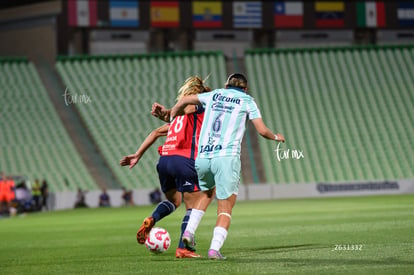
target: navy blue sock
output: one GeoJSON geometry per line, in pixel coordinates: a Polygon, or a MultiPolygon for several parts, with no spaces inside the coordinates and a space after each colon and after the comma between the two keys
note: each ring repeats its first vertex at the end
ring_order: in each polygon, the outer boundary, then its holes
{"type": "Polygon", "coordinates": [[[185,248],[185,246],[183,242],[182,241],[182,236],[187,226],[188,222],[192,209],[188,209],[186,212],[184,217],[183,218],[181,226],[181,232],[179,240],[179,244],[178,247],[181,248],[185,248]]]}
{"type": "Polygon", "coordinates": [[[166,216],[167,216],[173,212],[176,210],[174,209],[176,209],[174,204],[167,200],[164,200],[157,205],[151,216],[153,217],[155,222],[157,222],[166,216]]]}

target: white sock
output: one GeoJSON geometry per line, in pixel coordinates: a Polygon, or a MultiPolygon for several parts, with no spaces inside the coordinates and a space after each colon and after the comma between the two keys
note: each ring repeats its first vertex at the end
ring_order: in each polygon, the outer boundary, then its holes
{"type": "Polygon", "coordinates": [[[196,209],[192,209],[190,217],[187,224],[186,231],[190,232],[191,234],[195,234],[195,232],[197,229],[205,212],[201,210],[196,209]]]}
{"type": "Polygon", "coordinates": [[[213,240],[212,238],[210,249],[217,250],[215,251],[220,251],[221,247],[223,246],[224,242],[226,239],[228,232],[224,227],[215,227],[214,229],[213,240]]]}

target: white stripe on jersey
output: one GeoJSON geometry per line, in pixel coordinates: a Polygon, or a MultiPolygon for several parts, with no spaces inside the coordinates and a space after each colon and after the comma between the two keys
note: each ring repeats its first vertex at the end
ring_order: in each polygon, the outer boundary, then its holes
{"type": "Polygon", "coordinates": [[[236,107],[231,114],[230,117],[227,122],[226,129],[227,129],[224,134],[224,138],[222,139],[222,143],[228,145],[232,144],[233,145],[230,149],[229,147],[224,150],[218,154],[221,156],[225,156],[230,150],[232,155],[237,155],[238,153],[238,146],[237,146],[240,142],[243,136],[245,128],[244,123],[240,124],[242,123],[244,117],[240,112],[242,108],[242,104],[244,103],[244,100],[241,101],[241,106],[236,106],[236,107]],[[236,131],[232,130],[234,129],[238,129],[236,131]],[[238,128],[237,125],[240,125],[238,128]]]}
{"type": "MultiPolygon", "coordinates": [[[[237,130],[236,136],[240,139],[240,141],[239,143],[240,145],[243,138],[244,134],[246,130],[246,124],[247,114],[245,114],[239,123],[240,123],[241,128],[240,126],[237,130]]],[[[235,146],[232,153],[240,155],[241,146],[235,146]]]]}

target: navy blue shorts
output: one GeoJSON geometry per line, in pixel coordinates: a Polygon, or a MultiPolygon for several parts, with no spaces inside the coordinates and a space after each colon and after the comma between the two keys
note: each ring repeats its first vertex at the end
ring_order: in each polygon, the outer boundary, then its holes
{"type": "Polygon", "coordinates": [[[195,161],[191,159],[185,157],[179,156],[161,156],[157,165],[157,169],[159,177],[161,188],[164,193],[172,189],[175,189],[180,192],[194,192],[200,190],[197,173],[195,169],[195,161]]]}

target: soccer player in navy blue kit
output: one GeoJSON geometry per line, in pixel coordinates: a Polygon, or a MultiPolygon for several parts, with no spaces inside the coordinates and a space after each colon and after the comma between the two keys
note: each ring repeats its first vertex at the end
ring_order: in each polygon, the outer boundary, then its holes
{"type": "MultiPolygon", "coordinates": [[[[161,188],[167,199],[159,203],[154,210],[151,216],[145,218],[137,233],[137,240],[139,244],[144,244],[148,234],[156,222],[175,211],[180,205],[183,199],[187,210],[182,222],[182,232],[183,234],[194,203],[201,195],[197,174],[194,163],[197,153],[199,135],[204,115],[204,108],[197,109],[196,106],[190,106],[189,110],[181,115],[176,117],[171,123],[160,127],[152,132],[146,139],[135,154],[127,156],[120,160],[120,164],[124,166],[129,165],[131,169],[140,159],[147,148],[160,136],[167,135],[165,143],[159,148],[160,158],[157,167],[161,188]]],[[[210,90],[208,87],[204,87],[203,82],[200,77],[189,77],[180,89],[178,99],[188,95],[206,92],[210,90]]],[[[176,258],[196,258],[201,256],[195,253],[195,248],[190,246],[185,247],[180,238],[179,246],[176,251],[176,258]]],[[[210,202],[212,199],[214,190],[209,194],[210,202]]]]}

